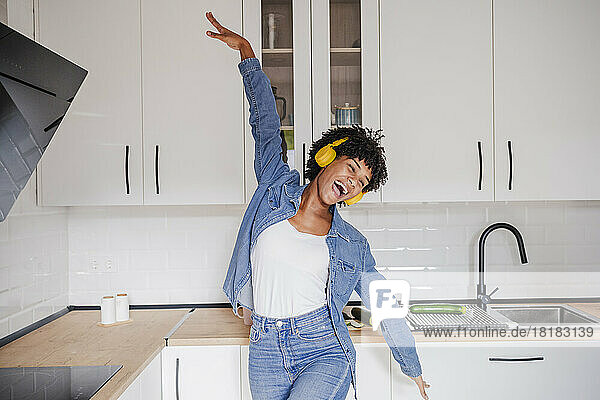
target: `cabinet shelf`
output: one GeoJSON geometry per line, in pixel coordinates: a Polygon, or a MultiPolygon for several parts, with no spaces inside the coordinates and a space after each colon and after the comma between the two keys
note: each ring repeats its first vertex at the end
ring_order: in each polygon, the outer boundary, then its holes
{"type": "Polygon", "coordinates": [[[263,54],[280,54],[293,53],[293,49],[291,48],[277,48],[271,49],[267,48],[263,48],[262,51],[263,54]]]}
{"type": "Polygon", "coordinates": [[[361,48],[359,47],[355,48],[355,47],[348,48],[346,47],[332,47],[331,49],[330,47],[330,52],[335,53],[359,53],[361,52],[361,48]]]}

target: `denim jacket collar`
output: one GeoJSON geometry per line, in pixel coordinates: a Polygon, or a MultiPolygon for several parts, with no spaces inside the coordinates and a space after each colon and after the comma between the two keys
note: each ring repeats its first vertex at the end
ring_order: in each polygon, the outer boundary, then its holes
{"type": "MultiPolygon", "coordinates": [[[[349,242],[350,240],[350,236],[335,204],[334,204],[329,207],[329,211],[333,214],[331,230],[326,237],[332,237],[337,235],[349,242]]],[[[288,185],[287,183],[283,185],[285,193],[289,200],[295,205],[296,211],[299,209],[302,194],[304,190],[308,185],[308,184],[296,186],[297,185],[288,185]]]]}

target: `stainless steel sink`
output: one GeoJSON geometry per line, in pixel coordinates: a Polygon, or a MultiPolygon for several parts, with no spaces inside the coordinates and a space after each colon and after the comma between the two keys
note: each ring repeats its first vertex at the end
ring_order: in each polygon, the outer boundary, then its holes
{"type": "Polygon", "coordinates": [[[600,319],[590,314],[574,308],[568,305],[530,305],[526,306],[518,305],[487,305],[492,309],[494,313],[498,313],[510,320],[520,325],[579,325],[600,324],[600,319]]]}

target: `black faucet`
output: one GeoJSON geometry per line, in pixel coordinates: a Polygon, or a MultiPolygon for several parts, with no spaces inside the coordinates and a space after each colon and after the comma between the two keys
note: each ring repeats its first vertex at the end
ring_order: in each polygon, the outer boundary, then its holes
{"type": "Polygon", "coordinates": [[[490,296],[498,290],[497,286],[488,296],[486,293],[486,286],[484,283],[484,264],[485,242],[488,235],[493,231],[500,228],[506,229],[512,232],[516,238],[522,264],[528,263],[522,236],[516,227],[508,223],[502,222],[498,222],[487,227],[482,233],[479,239],[479,282],[477,286],[477,305],[485,311],[487,310],[487,304],[491,301],[490,296]]]}

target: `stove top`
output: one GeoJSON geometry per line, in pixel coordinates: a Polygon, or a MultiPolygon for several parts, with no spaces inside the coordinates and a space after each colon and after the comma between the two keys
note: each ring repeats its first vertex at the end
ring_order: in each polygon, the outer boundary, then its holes
{"type": "Polygon", "coordinates": [[[101,365],[97,366],[25,367],[0,368],[0,400],[89,400],[123,365],[101,365]]]}

